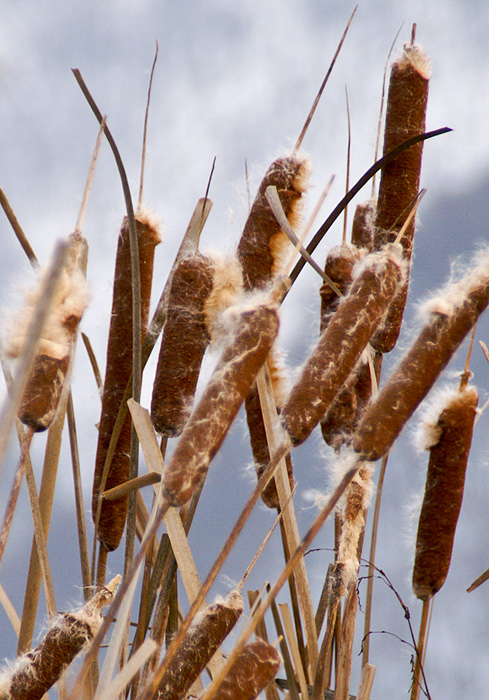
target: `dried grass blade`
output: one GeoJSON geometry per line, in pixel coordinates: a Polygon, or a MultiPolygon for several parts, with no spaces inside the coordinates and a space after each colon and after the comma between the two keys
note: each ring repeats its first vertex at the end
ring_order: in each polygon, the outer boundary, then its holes
{"type": "MultiPolygon", "coordinates": [[[[318,645],[312,601],[306,567],[303,559],[300,559],[294,573],[294,577],[298,591],[298,598],[305,624],[306,629],[311,677],[314,677],[318,652],[318,645]]],[[[288,552],[295,552],[300,542],[300,537],[293,504],[285,460],[282,460],[275,478],[286,536],[288,552]]],[[[270,453],[272,454],[276,451],[278,439],[277,432],[278,418],[269,375],[266,366],[258,373],[257,383],[270,453]]]]}
{"type": "MultiPolygon", "coordinates": [[[[112,675],[126,639],[127,629],[133,598],[135,594],[139,576],[143,565],[144,555],[164,515],[164,510],[160,510],[161,498],[161,483],[159,493],[154,503],[144,534],[139,551],[115,598],[97,635],[100,640],[110,622],[109,613],[116,614],[114,609],[117,605],[117,618],[101,673],[97,691],[94,700],[99,700],[98,695],[108,683],[112,675]]],[[[83,664],[91,662],[88,653],[83,664]]],[[[83,679],[83,665],[78,678],[83,679]]],[[[72,693],[76,693],[76,683],[72,693]]],[[[91,651],[95,645],[94,640],[91,651]]]]}
{"type": "MultiPolygon", "coordinates": [[[[177,508],[169,508],[164,519],[165,524],[170,540],[173,552],[177,562],[189,603],[192,604],[197,597],[201,587],[201,583],[198,575],[197,570],[183,526],[181,518],[177,508]]],[[[200,607],[204,608],[207,604],[204,598],[200,607]]]]}
{"type": "MultiPolygon", "coordinates": [[[[49,428],[39,493],[39,506],[42,525],[46,541],[49,533],[51,513],[58,468],[64,422],[69,393],[65,393],[61,400],[57,415],[49,428]]],[[[41,580],[41,568],[37,551],[36,534],[34,534],[31,549],[29,568],[27,577],[22,618],[22,623],[17,652],[22,653],[26,652],[31,646],[38,603],[41,580]]]]}
{"type": "Polygon", "coordinates": [[[57,608],[55,603],[54,590],[50,570],[49,559],[47,551],[46,538],[35,482],[34,475],[30,461],[25,463],[25,478],[27,486],[33,521],[35,542],[41,570],[48,613],[50,617],[55,617],[57,608]]]}
{"type": "Polygon", "coordinates": [[[350,589],[346,600],[341,629],[335,689],[335,700],[348,700],[349,689],[352,665],[352,652],[354,637],[356,616],[358,604],[358,598],[355,585],[352,585],[350,589]]]}
{"type": "Polygon", "coordinates": [[[307,682],[305,675],[299,650],[295,636],[293,623],[289,608],[287,604],[279,604],[279,608],[281,612],[288,645],[292,655],[301,691],[301,697],[305,700],[309,700],[309,694],[307,682]]]}
{"type": "Polygon", "coordinates": [[[29,457],[29,448],[33,434],[30,429],[25,435],[23,431],[21,439],[21,453],[15,469],[14,476],[11,487],[0,532],[0,563],[3,557],[16,505],[25,469],[25,464],[29,457]]]}
{"type": "Polygon", "coordinates": [[[100,396],[102,398],[103,388],[103,381],[99,366],[92,346],[90,341],[87,335],[83,332],[81,332],[81,336],[87,352],[92,369],[100,396]]]}
{"type": "Polygon", "coordinates": [[[302,245],[299,239],[295,233],[286,216],[280,200],[276,186],[268,186],[265,192],[269,205],[281,228],[294,246],[296,250],[311,266],[319,275],[325,283],[329,285],[338,296],[342,296],[342,294],[329,276],[325,273],[308,252],[302,245]]]}
{"type": "MultiPolygon", "coordinates": [[[[267,543],[275,529],[281,520],[283,514],[280,512],[274,522],[272,526],[266,535],[250,563],[247,567],[245,572],[237,585],[237,590],[241,591],[243,587],[246,580],[250,574],[259,557],[260,557],[267,543]]],[[[293,492],[290,497],[293,498],[293,492]]]]}
{"type": "Polygon", "coordinates": [[[19,636],[20,630],[21,621],[14,607],[2,585],[0,583],[0,602],[10,622],[17,637],[19,636]]]}
{"type": "Polygon", "coordinates": [[[146,639],[143,643],[115,677],[108,685],[104,691],[98,696],[98,700],[113,700],[119,693],[123,692],[132,679],[139,671],[156,649],[157,646],[153,639],[146,639]]]}
{"type": "Polygon", "coordinates": [[[103,622],[94,638],[76,678],[68,700],[74,700],[80,697],[85,677],[99,650],[103,640],[129,588],[134,577],[136,577],[141,567],[147,550],[154,538],[158,528],[161,524],[168,505],[163,501],[161,508],[156,510],[149,521],[136,556],[132,564],[110,606],[106,614],[103,622]]]}
{"type": "Polygon", "coordinates": [[[34,268],[40,267],[39,266],[38,260],[12,208],[4,191],[0,187],[0,203],[20,244],[34,268]]]}
{"type": "Polygon", "coordinates": [[[359,688],[357,693],[356,700],[369,700],[374,680],[376,669],[374,665],[367,663],[363,666],[362,670],[359,688]]]}
{"type": "Polygon", "coordinates": [[[358,6],[355,7],[348,21],[332,60],[314,101],[294,148],[294,152],[300,148],[304,137],[307,130],[316,110],[318,104],[335,64],[340,52],[349,29],[358,6]]]}
{"type": "Polygon", "coordinates": [[[67,414],[68,426],[74,486],[76,515],[82,578],[84,594],[87,603],[90,595],[91,574],[90,569],[89,551],[86,531],[85,512],[80,464],[76,426],[75,415],[71,392],[68,399],[67,414]]]}
{"type": "MultiPolygon", "coordinates": [[[[285,635],[277,605],[275,601],[272,600],[270,606],[277,634],[280,641],[279,644],[287,680],[287,685],[291,700],[299,700],[299,691],[295,676],[295,672],[286,642],[285,635]]],[[[267,592],[270,592],[270,583],[267,586],[267,592]]]]}
{"type": "Polygon", "coordinates": [[[161,481],[161,474],[154,472],[149,472],[149,473],[141,475],[103,493],[103,498],[106,500],[114,500],[134,492],[146,486],[156,484],[161,481]]]}

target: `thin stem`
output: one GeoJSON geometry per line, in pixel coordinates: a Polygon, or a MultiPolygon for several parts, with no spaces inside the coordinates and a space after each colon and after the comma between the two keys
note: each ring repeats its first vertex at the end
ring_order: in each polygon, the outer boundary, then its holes
{"type": "Polygon", "coordinates": [[[418,700],[421,687],[420,682],[420,676],[422,665],[422,660],[424,657],[427,634],[427,628],[432,599],[428,599],[423,602],[417,645],[417,652],[413,676],[413,682],[410,696],[411,700],[418,700]]]}
{"type": "Polygon", "coordinates": [[[301,146],[303,140],[317,107],[325,87],[328,81],[337,59],[349,29],[358,6],[355,6],[341,38],[335,53],[314,101],[294,148],[295,153],[301,146]]]}
{"type": "Polygon", "coordinates": [[[365,608],[364,633],[364,639],[362,659],[362,665],[365,666],[369,661],[369,648],[373,595],[374,575],[373,577],[374,570],[380,513],[380,507],[384,481],[388,460],[388,453],[382,459],[377,488],[373,519],[369,559],[368,578],[365,608]]]}
{"type": "Polygon", "coordinates": [[[14,212],[4,191],[0,187],[0,203],[20,244],[34,268],[38,268],[39,266],[38,260],[14,212]]]}
{"type": "Polygon", "coordinates": [[[151,95],[154,73],[159,51],[158,41],[156,41],[155,53],[151,70],[147,96],[143,132],[142,154],[141,159],[140,184],[139,186],[138,209],[141,207],[143,195],[143,187],[146,153],[147,131],[151,95]]]}

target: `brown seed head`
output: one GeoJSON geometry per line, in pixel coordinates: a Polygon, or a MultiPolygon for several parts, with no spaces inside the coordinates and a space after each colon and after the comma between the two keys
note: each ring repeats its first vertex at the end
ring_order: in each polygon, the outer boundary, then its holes
{"type": "Polygon", "coordinates": [[[263,178],[246,223],[238,246],[237,253],[243,272],[243,281],[246,290],[261,289],[270,284],[274,276],[280,272],[283,259],[291,245],[288,238],[282,231],[268,203],[265,192],[268,186],[276,186],[286,216],[293,227],[299,222],[301,210],[301,198],[306,188],[310,168],[308,160],[295,155],[282,157],[274,161],[263,178]]]}
{"type": "Polygon", "coordinates": [[[281,658],[277,650],[271,644],[259,639],[246,645],[238,656],[218,689],[213,696],[215,700],[253,700],[273,680],[281,665],[281,658]]]}
{"type": "Polygon", "coordinates": [[[442,586],[448,573],[457,523],[462,503],[466,470],[478,400],[478,391],[473,387],[466,387],[450,393],[445,399],[435,425],[430,427],[431,436],[438,434],[435,444],[431,446],[424,497],[418,527],[413,575],[413,591],[420,600],[429,600],[442,586]]]}
{"type": "Polygon", "coordinates": [[[222,444],[223,440],[270,349],[277,334],[279,323],[276,305],[260,302],[243,308],[238,314],[235,329],[231,339],[224,351],[219,363],[192,414],[182,434],[164,474],[164,493],[172,505],[181,505],[188,500],[196,487],[205,477],[209,464],[222,444]]]}
{"type": "MultiPolygon", "coordinates": [[[[132,348],[133,344],[132,313],[131,262],[128,222],[124,220],[119,236],[114,277],[112,309],[107,351],[106,370],[97,448],[92,501],[92,515],[95,520],[100,489],[109,490],[129,479],[131,426],[130,414],[126,416],[109,470],[105,485],[101,484],[106,456],[117,415],[132,371],[132,348]]],[[[143,337],[147,326],[153,271],[154,250],[160,239],[159,231],[154,228],[153,221],[146,213],[140,213],[136,219],[136,229],[138,241],[141,301],[141,336],[143,337]]],[[[102,503],[99,526],[97,535],[110,552],[117,547],[122,536],[126,518],[128,498],[126,496],[119,499],[102,503]]]]}

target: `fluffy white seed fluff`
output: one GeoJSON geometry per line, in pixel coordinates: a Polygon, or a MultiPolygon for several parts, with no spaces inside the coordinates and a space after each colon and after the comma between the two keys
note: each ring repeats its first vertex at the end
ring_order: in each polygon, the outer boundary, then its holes
{"type": "MultiPolygon", "coordinates": [[[[39,353],[61,360],[69,354],[73,337],[67,322],[70,317],[81,318],[88,302],[88,289],[83,275],[77,270],[62,273],[50,314],[45,325],[39,345],[39,353]]],[[[6,335],[8,339],[5,345],[5,354],[11,358],[17,358],[22,353],[27,332],[37,303],[42,282],[42,277],[36,286],[28,290],[25,295],[24,304],[21,310],[10,313],[4,329],[6,335]]]]}
{"type": "Polygon", "coordinates": [[[413,434],[413,441],[416,448],[420,451],[429,450],[439,442],[443,430],[439,423],[439,418],[442,412],[450,406],[454,406],[458,401],[463,402],[467,401],[468,392],[472,395],[477,394],[477,390],[472,386],[468,386],[461,390],[458,386],[456,388],[450,387],[444,387],[437,390],[425,405],[420,416],[419,422],[413,434]]]}
{"type": "Polygon", "coordinates": [[[429,299],[419,306],[419,314],[423,321],[427,322],[435,314],[447,316],[451,316],[455,309],[459,308],[463,304],[470,292],[482,284],[486,284],[489,279],[489,248],[485,247],[477,252],[469,265],[470,273],[465,275],[458,261],[452,266],[451,279],[445,286],[433,294],[429,299]],[[455,278],[460,280],[456,282],[450,281],[455,278]]]}
{"type": "Polygon", "coordinates": [[[204,312],[207,327],[213,343],[220,342],[226,337],[226,323],[223,324],[222,315],[227,308],[236,304],[243,295],[243,284],[241,267],[237,259],[233,256],[224,256],[220,253],[215,251],[205,251],[205,255],[212,260],[214,270],[212,290],[204,305],[204,312]]]}
{"type": "Polygon", "coordinates": [[[432,62],[430,58],[418,44],[405,44],[403,53],[399,59],[395,62],[401,67],[402,67],[410,63],[416,71],[425,79],[428,80],[431,78],[432,70],[432,62]]]}

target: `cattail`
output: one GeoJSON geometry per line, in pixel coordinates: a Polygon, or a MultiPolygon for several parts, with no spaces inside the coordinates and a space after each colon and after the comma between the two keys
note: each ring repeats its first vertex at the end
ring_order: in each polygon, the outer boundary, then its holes
{"type": "Polygon", "coordinates": [[[463,496],[465,476],[478,400],[478,393],[475,388],[466,386],[458,390],[449,392],[443,399],[438,416],[425,427],[430,453],[424,497],[418,525],[415,559],[413,574],[413,591],[420,600],[427,600],[440,590],[447,576],[450,563],[455,532],[463,496]]]}
{"type": "MultiPolygon", "coordinates": [[[[84,275],[87,253],[87,244],[84,237],[72,235],[69,256],[48,318],[43,331],[32,369],[25,388],[18,414],[21,421],[35,432],[44,431],[49,427],[56,413],[67,374],[79,324],[88,300],[88,295],[84,275]]],[[[10,338],[6,348],[7,355],[12,358],[19,357],[23,349],[26,328],[29,323],[33,307],[37,300],[37,289],[28,295],[23,313],[15,325],[15,335],[10,338]]]]}
{"type": "Polygon", "coordinates": [[[337,451],[346,443],[350,442],[356,426],[361,418],[374,390],[378,385],[382,363],[382,354],[375,351],[369,345],[365,350],[355,368],[346,381],[343,388],[336,396],[321,423],[321,432],[326,443],[337,451]]]}
{"type": "Polygon", "coordinates": [[[465,337],[489,303],[489,256],[486,252],[482,263],[461,281],[450,286],[426,305],[427,322],[420,334],[380,392],[366,410],[359,424],[353,440],[353,449],[365,459],[375,461],[384,455],[391,447],[406,422],[426,395],[465,337]]]}
{"type": "MultiPolygon", "coordinates": [[[[336,572],[339,580],[341,596],[345,593],[348,587],[356,580],[358,569],[358,546],[360,536],[365,526],[365,512],[369,504],[373,489],[372,475],[374,469],[367,463],[362,463],[347,489],[338,509],[341,517],[341,531],[339,540],[336,567],[336,572]]],[[[351,465],[351,455],[347,455],[344,459],[340,459],[337,477],[338,482],[351,465]]]]}
{"type": "MultiPolygon", "coordinates": [[[[277,334],[279,322],[276,305],[260,301],[245,306],[239,311],[233,335],[224,351],[216,369],[186,425],[164,474],[164,494],[172,505],[179,506],[187,501],[195,488],[205,477],[210,462],[220,448],[225,436],[268,353],[277,334]]],[[[226,315],[231,316],[231,308],[226,315]]]]}
{"type": "Polygon", "coordinates": [[[357,409],[357,398],[355,392],[355,374],[348,378],[343,387],[335,397],[320,424],[322,436],[325,442],[337,452],[346,441],[347,441],[353,430],[357,409]]]}
{"type": "Polygon", "coordinates": [[[200,675],[224,640],[236,624],[243,610],[243,601],[238,591],[231,591],[224,601],[215,603],[209,606],[199,614],[185,636],[162,679],[154,700],[178,700],[185,695],[195,681],[200,675]]]}
{"type": "MultiPolygon", "coordinates": [[[[344,296],[347,292],[352,282],[354,265],[363,257],[363,251],[353,246],[345,244],[333,247],[328,253],[325,264],[324,271],[329,278],[337,287],[344,296]]],[[[322,333],[327,324],[331,314],[335,312],[340,302],[340,298],[332,288],[325,282],[320,288],[321,305],[320,318],[320,332],[322,333]]]]}
{"type": "Polygon", "coordinates": [[[157,432],[168,437],[174,437],[180,434],[189,416],[204,354],[211,339],[204,318],[204,305],[212,289],[213,279],[213,268],[210,260],[199,253],[183,259],[174,272],[170,289],[167,316],[162,338],[151,403],[151,416],[157,432]]]}
{"type": "MultiPolygon", "coordinates": [[[[402,56],[392,65],[388,97],[384,142],[384,155],[409,138],[424,133],[431,65],[430,60],[420,47],[413,44],[405,45],[402,56]]],[[[404,224],[418,195],[422,157],[423,144],[420,143],[406,150],[383,168],[380,184],[375,221],[375,248],[379,249],[388,242],[394,240],[404,224]]],[[[394,347],[399,334],[406,300],[409,274],[383,325],[372,341],[373,346],[381,352],[388,352],[394,347]]],[[[404,258],[409,262],[411,257],[415,224],[414,216],[405,229],[400,241],[404,251],[404,258]]]]}
{"type": "Polygon", "coordinates": [[[289,395],[280,416],[293,444],[300,444],[307,438],[323,416],[360,357],[372,334],[380,322],[402,279],[402,264],[400,258],[400,247],[394,243],[380,252],[367,255],[360,264],[349,292],[341,301],[310,357],[304,367],[301,375],[289,395]]]}
{"type": "Polygon", "coordinates": [[[281,657],[275,647],[261,639],[257,640],[246,645],[236,658],[229,671],[216,691],[213,696],[214,700],[253,700],[273,680],[281,665],[281,657]]]}
{"type": "Polygon", "coordinates": [[[359,248],[364,248],[371,252],[373,245],[373,241],[374,221],[376,209],[376,203],[372,199],[367,201],[357,204],[352,224],[351,237],[351,241],[353,245],[359,248]]]}
{"type": "Polygon", "coordinates": [[[310,168],[309,161],[301,156],[293,155],[279,158],[272,163],[262,181],[248,217],[237,250],[237,255],[242,267],[245,290],[261,289],[268,285],[281,270],[281,266],[287,251],[292,246],[280,227],[270,207],[265,194],[268,186],[276,186],[284,212],[293,228],[299,222],[301,213],[301,199],[306,187],[310,168]]]}
{"type": "MultiPolygon", "coordinates": [[[[132,348],[133,344],[132,313],[131,263],[128,221],[124,220],[119,236],[114,279],[112,309],[107,352],[106,370],[93,485],[92,514],[95,522],[101,488],[106,491],[128,480],[130,467],[131,420],[129,413],[125,418],[110,466],[105,484],[101,482],[108,448],[120,405],[132,372],[132,348]]],[[[141,303],[141,334],[143,337],[147,325],[152,282],[154,250],[160,239],[157,225],[146,213],[142,212],[136,216],[136,229],[138,242],[141,303]]],[[[102,502],[97,535],[108,551],[114,550],[119,544],[126,520],[128,496],[116,500],[102,502]]]]}
{"type": "Polygon", "coordinates": [[[19,657],[10,668],[0,673],[0,700],[40,700],[59,678],[63,672],[87,643],[93,639],[102,622],[101,609],[110,603],[121,578],[117,576],[105,587],[99,590],[91,600],[78,612],[66,613],[59,618],[47,633],[41,643],[34,649],[19,657]]]}
{"type": "MultiPolygon", "coordinates": [[[[349,378],[335,398],[321,421],[321,432],[326,443],[338,450],[344,442],[353,425],[356,409],[356,398],[353,386],[353,381],[349,378]]],[[[334,247],[328,252],[324,270],[343,295],[347,293],[353,278],[353,269],[355,264],[363,255],[364,251],[352,246],[344,245],[334,247]]],[[[320,315],[320,333],[322,333],[338,307],[341,298],[324,282],[320,289],[321,304],[320,315]]]]}

